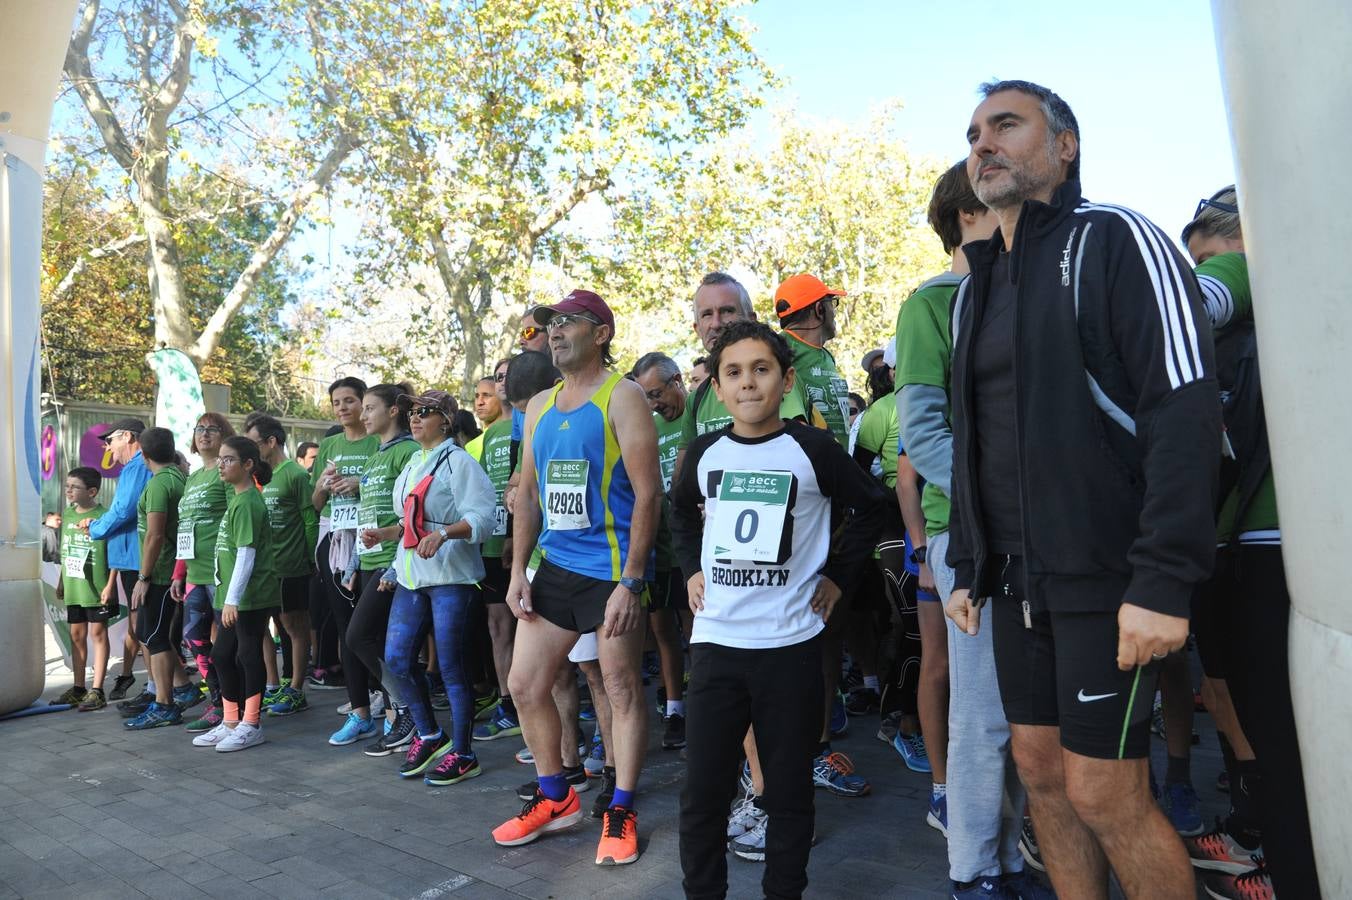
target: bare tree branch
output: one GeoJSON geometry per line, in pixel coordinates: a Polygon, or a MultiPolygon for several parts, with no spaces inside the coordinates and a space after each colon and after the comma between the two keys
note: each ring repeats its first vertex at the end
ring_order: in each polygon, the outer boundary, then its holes
{"type": "Polygon", "coordinates": [[[117,254],[135,245],[145,243],[148,237],[143,233],[131,235],[109,243],[88,252],[75,262],[44,302],[51,303],[60,299],[70,292],[78,278],[82,275],[91,262],[117,254]]]}
{"type": "Polygon", "coordinates": [[[64,68],[65,74],[77,92],[99,131],[108,150],[121,167],[129,173],[135,164],[136,157],[122,127],[92,73],[88,55],[90,42],[99,11],[99,0],[91,0],[84,8],[68,48],[64,68]]]}

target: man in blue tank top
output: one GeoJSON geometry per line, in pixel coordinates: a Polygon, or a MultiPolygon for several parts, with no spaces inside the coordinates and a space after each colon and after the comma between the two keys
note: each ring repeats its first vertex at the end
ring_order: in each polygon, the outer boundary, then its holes
{"type": "Polygon", "coordinates": [[[640,668],[647,583],[654,578],[653,544],[660,511],[661,486],[656,430],[642,389],[610,369],[615,317],[598,294],[576,289],[556,305],[534,309],[534,320],[548,331],[550,351],[564,381],[529,400],[520,457],[520,482],[514,506],[513,559],[506,602],[518,621],[513,659],[532,663],[513,667],[508,682],[538,774],[538,790],[519,813],[492,832],[498,845],[517,846],[581,820],[582,812],[575,792],[564,778],[560,753],[561,727],[551,691],[557,671],[582,633],[596,632],[599,659],[612,711],[611,751],[616,770],[614,796],[605,812],[597,865],[623,865],[638,859],[637,828],[633,800],[645,748],[647,719],[641,689],[640,668]],[[538,542],[539,566],[532,579],[527,569],[538,542]]]}

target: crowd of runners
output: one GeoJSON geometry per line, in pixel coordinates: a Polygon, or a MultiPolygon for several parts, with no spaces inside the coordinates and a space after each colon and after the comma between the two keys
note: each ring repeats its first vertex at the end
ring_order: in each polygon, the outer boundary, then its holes
{"type": "Polygon", "coordinates": [[[637,860],[644,761],[654,724],[643,685],[655,680],[662,747],[687,759],[679,822],[684,891],[692,898],[727,894],[727,853],[763,863],[766,897],[799,897],[806,887],[817,797],[861,798],[888,772],[861,773],[832,743],[853,720],[896,748],[898,766],[932,776],[930,797],[912,811],[946,836],[953,898],[1107,898],[1110,869],[1128,897],[1194,897],[1196,876],[1217,899],[1318,896],[1286,665],[1288,600],[1262,410],[1243,236],[1233,186],[1202,200],[1180,239],[1192,261],[1138,212],[1081,197],[1079,127],[1067,103],[1044,87],[1017,81],[987,84],[966,129],[971,154],[937,179],[927,217],[953,262],[898,301],[897,327],[850,373],[829,352],[844,292],[807,273],[788,278],[772,293],[773,325],[758,321],[747,289],[720,271],[691,286],[697,359],[688,373],[663,352],[644,352],[628,373],[614,368],[615,347],[633,339],[600,296],[584,288],[522,315],[517,350],[474,385],[472,414],[445,391],[340,378],[328,388],[336,426],[288,458],[286,428],[268,413],[251,413],[238,433],[221,414],[202,415],[189,448],[135,419],[116,421],[102,438],[122,470],[110,499],[93,468],[69,471],[60,530],[61,587],[75,647],[75,685],[59,699],[87,712],[117,702],[126,731],[175,728],[192,747],[237,752],[263,744],[268,719],[341,704],[328,745],[399,757],[398,776],[448,786],[482,774],[477,745],[510,738],[536,774],[487,840],[515,847],[590,817],[599,820],[598,866],[637,860]],[[1208,827],[1189,773],[1195,705],[1215,719],[1231,808],[1208,827]],[[134,626],[110,689],[107,622],[126,606],[134,626]],[[1167,767],[1150,771],[1151,730],[1167,741],[1167,767]],[[128,699],[136,653],[149,672],[142,693],[128,699]],[[1195,700],[1189,654],[1195,649],[1205,676],[1195,700]]]}

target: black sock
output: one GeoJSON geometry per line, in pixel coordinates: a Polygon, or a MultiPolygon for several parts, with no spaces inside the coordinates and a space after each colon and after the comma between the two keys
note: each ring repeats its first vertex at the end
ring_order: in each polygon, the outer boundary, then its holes
{"type": "Polygon", "coordinates": [[[1181,758],[1170,755],[1167,758],[1167,766],[1165,778],[1165,784],[1190,784],[1190,756],[1181,758]]]}
{"type": "Polygon", "coordinates": [[[500,696],[500,702],[504,711],[507,715],[515,718],[517,714],[516,708],[510,695],[504,694],[500,696]]]}
{"type": "Polygon", "coordinates": [[[819,742],[817,754],[818,757],[828,755],[831,751],[831,745],[829,740],[827,741],[819,742]]]}
{"type": "Polygon", "coordinates": [[[1256,760],[1238,760],[1236,764],[1236,774],[1232,776],[1231,789],[1231,811],[1226,824],[1226,831],[1247,849],[1255,849],[1261,841],[1261,827],[1258,815],[1256,794],[1260,787],[1261,778],[1256,760]]]}

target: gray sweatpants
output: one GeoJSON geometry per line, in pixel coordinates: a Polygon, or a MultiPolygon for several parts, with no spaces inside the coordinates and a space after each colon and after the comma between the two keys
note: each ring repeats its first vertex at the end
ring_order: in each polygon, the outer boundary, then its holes
{"type": "MultiPolygon", "coordinates": [[[[996,676],[988,606],[983,607],[981,625],[975,637],[958,631],[951,620],[947,620],[950,688],[947,798],[948,810],[948,851],[951,880],[963,882],[1020,871],[1025,867],[1018,848],[1026,794],[1019,780],[1010,748],[1010,728],[1005,718],[996,676]]],[[[934,574],[937,593],[945,605],[953,589],[955,574],[944,562],[949,540],[946,532],[929,538],[927,559],[934,574]]]]}

